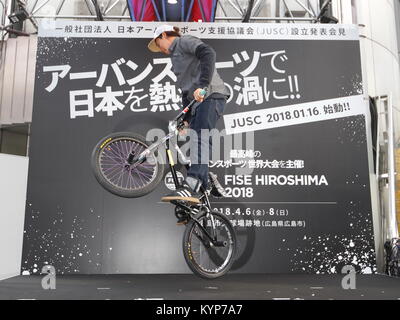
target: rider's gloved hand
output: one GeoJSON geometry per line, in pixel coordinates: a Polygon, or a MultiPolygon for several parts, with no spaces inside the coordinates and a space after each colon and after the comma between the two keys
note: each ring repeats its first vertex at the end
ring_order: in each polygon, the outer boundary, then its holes
{"type": "Polygon", "coordinates": [[[189,127],[189,123],[187,121],[183,121],[184,125],[184,127],[182,127],[179,131],[179,135],[181,136],[185,136],[187,133],[187,128],[189,127]]]}
{"type": "Polygon", "coordinates": [[[203,102],[204,98],[203,94],[202,96],[201,93],[203,89],[201,88],[199,88],[195,90],[193,94],[194,98],[197,102],[203,102]]]}

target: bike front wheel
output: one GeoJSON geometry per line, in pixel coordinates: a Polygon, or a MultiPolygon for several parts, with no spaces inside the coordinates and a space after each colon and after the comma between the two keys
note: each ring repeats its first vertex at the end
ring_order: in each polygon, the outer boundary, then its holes
{"type": "Polygon", "coordinates": [[[237,248],[237,241],[234,229],[228,218],[214,210],[208,214],[204,213],[195,218],[197,222],[193,219],[190,220],[186,227],[183,238],[183,247],[184,257],[190,269],[197,275],[203,278],[210,279],[214,279],[222,276],[229,271],[235,259],[237,248]],[[211,243],[210,239],[206,236],[206,232],[213,238],[215,237],[219,244],[215,245],[211,243]]]}
{"type": "Polygon", "coordinates": [[[157,157],[154,152],[150,153],[141,163],[128,163],[130,153],[134,158],[148,148],[145,138],[138,134],[125,132],[111,134],[101,139],[94,148],[91,157],[91,163],[94,175],[99,183],[107,190],[112,193],[121,197],[132,198],[143,196],[154,190],[163,178],[165,167],[160,157],[157,157]]]}

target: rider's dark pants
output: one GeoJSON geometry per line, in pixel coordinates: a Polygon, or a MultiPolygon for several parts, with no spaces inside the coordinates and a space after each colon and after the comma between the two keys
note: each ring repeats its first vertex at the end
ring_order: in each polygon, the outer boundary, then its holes
{"type": "Polygon", "coordinates": [[[212,138],[209,134],[209,131],[215,128],[218,119],[222,116],[226,102],[225,98],[214,98],[210,97],[204,101],[195,108],[190,120],[190,129],[192,129],[190,133],[190,153],[191,165],[186,175],[192,177],[199,179],[202,183],[203,187],[206,188],[208,184],[208,166],[212,151],[212,138]],[[207,129],[202,131],[202,129],[207,129]]]}

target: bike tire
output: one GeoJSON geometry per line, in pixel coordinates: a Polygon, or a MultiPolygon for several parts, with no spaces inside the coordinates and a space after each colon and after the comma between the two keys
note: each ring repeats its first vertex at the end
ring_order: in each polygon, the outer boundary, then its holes
{"type": "MultiPolygon", "coordinates": [[[[135,188],[122,188],[113,183],[112,184],[103,171],[100,163],[101,158],[107,147],[110,148],[111,144],[124,141],[128,141],[133,145],[135,142],[139,148],[143,149],[148,147],[149,145],[144,137],[138,134],[129,132],[119,132],[110,134],[104,137],[97,143],[92,152],[91,159],[91,164],[92,170],[96,179],[103,188],[112,193],[118,196],[128,198],[135,198],[143,196],[151,192],[156,188],[163,178],[165,170],[165,166],[158,152],[150,154],[149,159],[152,157],[154,164],[154,171],[152,176],[148,183],[142,185],[135,188]]],[[[153,163],[150,167],[153,168],[153,163]]]]}
{"type": "MultiPolygon", "coordinates": [[[[226,274],[231,268],[234,262],[236,257],[237,247],[237,239],[235,231],[232,225],[227,217],[215,210],[210,213],[222,220],[223,220],[228,229],[231,236],[232,252],[230,257],[224,268],[217,272],[209,272],[205,270],[198,265],[193,257],[193,253],[190,242],[190,238],[192,230],[196,225],[195,220],[190,220],[186,226],[185,231],[183,237],[183,251],[185,260],[187,264],[193,273],[198,276],[205,279],[213,279],[218,278],[226,274]]],[[[203,213],[195,218],[201,220],[207,213],[203,213]]]]}

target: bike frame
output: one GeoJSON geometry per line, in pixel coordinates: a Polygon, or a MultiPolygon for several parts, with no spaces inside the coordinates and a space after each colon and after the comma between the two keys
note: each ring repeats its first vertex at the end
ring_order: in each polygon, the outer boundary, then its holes
{"type": "MultiPolygon", "coordinates": [[[[157,142],[152,144],[148,148],[138,155],[137,159],[131,162],[140,162],[144,160],[147,156],[156,150],[162,145],[165,145],[166,154],[168,161],[169,166],[172,174],[175,186],[177,188],[181,186],[179,182],[175,168],[175,163],[172,154],[170,146],[170,140],[179,133],[179,130],[183,127],[183,123],[180,123],[180,121],[191,109],[196,102],[196,100],[192,100],[173,120],[169,122],[168,129],[169,129],[169,133],[157,142]]],[[[178,145],[174,143],[172,146],[178,153],[182,161],[186,166],[190,166],[190,160],[186,158],[181,150],[178,145]]]]}
{"type": "MultiPolygon", "coordinates": [[[[134,154],[130,155],[128,161],[136,162],[140,163],[142,161],[151,153],[158,149],[162,145],[164,145],[169,166],[170,171],[172,175],[175,186],[177,188],[181,187],[181,183],[179,181],[175,167],[175,163],[173,157],[170,147],[170,140],[179,133],[179,131],[183,126],[183,122],[179,122],[193,107],[196,104],[197,100],[193,100],[168,124],[169,133],[157,142],[152,144],[137,157],[136,160],[133,160],[134,154]]],[[[215,221],[213,215],[210,215],[211,209],[211,204],[209,200],[207,192],[201,187],[202,193],[203,191],[205,203],[199,204],[200,208],[205,209],[207,217],[210,217],[212,228],[212,235],[209,234],[205,228],[196,218],[189,214],[190,219],[193,219],[206,236],[207,239],[200,239],[206,247],[211,244],[214,246],[223,246],[227,244],[217,240],[216,235],[215,221]]],[[[185,166],[190,166],[190,160],[185,157],[178,145],[174,143],[172,146],[177,152],[185,166]]],[[[191,208],[179,201],[172,201],[173,204],[187,212],[192,212],[194,208],[191,208]]]]}

